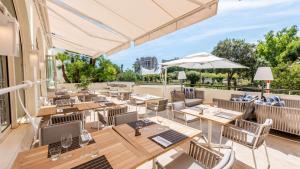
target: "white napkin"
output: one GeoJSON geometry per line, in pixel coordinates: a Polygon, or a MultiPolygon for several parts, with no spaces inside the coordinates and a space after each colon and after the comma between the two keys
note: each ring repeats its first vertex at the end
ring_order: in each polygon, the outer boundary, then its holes
{"type": "Polygon", "coordinates": [[[92,137],[90,133],[86,134],[82,134],[81,137],[81,138],[83,141],[92,140],[92,137]]]}
{"type": "Polygon", "coordinates": [[[57,109],[58,114],[59,113],[63,112],[63,109],[57,109]]]}
{"type": "Polygon", "coordinates": [[[165,147],[167,147],[172,144],[171,142],[167,140],[162,137],[158,136],[151,138],[160,144],[165,147]]]}

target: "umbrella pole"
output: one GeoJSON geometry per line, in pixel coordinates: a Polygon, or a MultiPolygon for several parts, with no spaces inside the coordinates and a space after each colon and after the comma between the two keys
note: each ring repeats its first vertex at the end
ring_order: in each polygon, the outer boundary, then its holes
{"type": "Polygon", "coordinates": [[[164,72],[165,70],[164,74],[165,73],[164,77],[165,75],[164,80],[164,86],[163,91],[163,95],[166,99],[166,94],[167,90],[166,92],[167,78],[167,67],[164,67],[164,72]]]}

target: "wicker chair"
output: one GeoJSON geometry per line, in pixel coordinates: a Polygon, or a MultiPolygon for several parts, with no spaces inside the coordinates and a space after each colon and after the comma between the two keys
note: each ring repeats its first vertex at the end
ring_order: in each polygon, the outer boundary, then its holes
{"type": "Polygon", "coordinates": [[[243,112],[243,116],[242,119],[254,119],[255,117],[254,111],[255,107],[255,104],[254,104],[256,97],[250,101],[233,101],[221,99],[213,98],[213,105],[214,105],[220,108],[236,111],[241,112],[243,112]]]}
{"type": "Polygon", "coordinates": [[[172,111],[174,119],[177,119],[185,121],[185,124],[188,125],[188,123],[196,121],[198,121],[201,119],[198,117],[187,114],[184,113],[179,110],[185,109],[185,104],[182,100],[181,102],[176,102],[172,103],[172,111]]]}
{"type": "Polygon", "coordinates": [[[101,111],[96,111],[98,112],[98,131],[100,128],[100,122],[106,126],[110,126],[115,124],[115,116],[121,114],[127,113],[128,111],[128,107],[126,106],[118,106],[120,107],[116,107],[105,109],[107,110],[102,111],[104,113],[101,113],[101,111]]]}
{"type": "Polygon", "coordinates": [[[130,99],[130,96],[131,92],[123,92],[121,93],[116,97],[120,100],[126,101],[130,99]]]}
{"type": "Polygon", "coordinates": [[[70,95],[62,95],[58,97],[54,97],[53,99],[53,103],[56,104],[56,101],[61,100],[63,100],[70,99],[70,95]]]}
{"type": "Polygon", "coordinates": [[[255,157],[254,150],[258,148],[264,144],[268,164],[268,168],[270,167],[270,163],[266,146],[265,139],[268,135],[272,125],[272,119],[268,119],[262,124],[260,124],[247,121],[243,120],[237,120],[235,125],[228,125],[224,126],[223,131],[221,135],[220,142],[221,144],[223,136],[233,141],[243,145],[253,150],[252,151],[252,152],[255,168],[257,168],[257,165],[255,157]]]}
{"type": "Polygon", "coordinates": [[[128,123],[133,122],[138,120],[138,114],[135,110],[134,112],[129,112],[120,114],[115,116],[115,124],[116,126],[119,125],[128,123]]]}
{"type": "Polygon", "coordinates": [[[166,165],[164,167],[158,160],[156,163],[158,169],[187,169],[191,168],[204,169],[229,169],[233,166],[235,159],[235,155],[233,150],[231,149],[226,150],[226,153],[222,154],[209,149],[206,147],[194,141],[190,142],[189,152],[188,154],[184,153],[181,154],[172,161],[166,165]]]}
{"type": "Polygon", "coordinates": [[[148,102],[147,105],[146,109],[149,110],[155,111],[157,117],[158,113],[159,112],[163,111],[167,109],[168,99],[163,99],[155,102],[148,102]]]}
{"type": "Polygon", "coordinates": [[[263,122],[267,119],[272,119],[273,121],[272,129],[288,133],[293,134],[300,136],[300,122],[299,124],[300,118],[300,110],[299,108],[281,107],[265,105],[257,105],[259,104],[255,105],[255,112],[258,123],[262,123],[263,122]]]}
{"type": "Polygon", "coordinates": [[[58,107],[69,106],[75,103],[75,99],[69,99],[71,98],[67,99],[64,99],[56,100],[55,103],[58,107]]]}
{"type": "Polygon", "coordinates": [[[82,121],[82,124],[84,124],[84,118],[82,113],[70,113],[72,114],[62,115],[55,115],[50,117],[50,125],[54,125],[68,122],[77,121],[82,121]]]}
{"type": "Polygon", "coordinates": [[[192,107],[203,103],[204,97],[204,91],[196,90],[193,91],[195,92],[193,97],[190,97],[192,96],[179,91],[171,91],[171,102],[173,102],[184,101],[186,106],[188,107],[192,107]]]}
{"type": "Polygon", "coordinates": [[[41,145],[45,145],[53,143],[60,142],[61,140],[61,136],[65,134],[72,134],[72,137],[76,137],[80,136],[82,129],[82,122],[80,121],[71,121],[73,122],[59,124],[55,125],[51,125],[46,127],[41,128],[41,145]]]}

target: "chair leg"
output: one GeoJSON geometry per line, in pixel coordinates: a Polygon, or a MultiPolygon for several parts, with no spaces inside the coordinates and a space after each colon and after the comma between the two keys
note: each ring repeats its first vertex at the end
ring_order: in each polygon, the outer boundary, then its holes
{"type": "Polygon", "coordinates": [[[256,169],[257,169],[257,165],[255,155],[254,149],[252,149],[252,154],[254,162],[255,168],[256,169]]]}
{"type": "Polygon", "coordinates": [[[268,165],[268,169],[270,168],[270,162],[268,153],[266,143],[264,142],[265,151],[267,159],[268,165]]]}
{"type": "MultiPolygon", "coordinates": [[[[219,145],[222,145],[222,140],[223,136],[222,136],[224,128],[223,124],[221,127],[220,136],[219,145]]],[[[220,153],[220,149],[219,147],[219,151],[220,153]]]]}

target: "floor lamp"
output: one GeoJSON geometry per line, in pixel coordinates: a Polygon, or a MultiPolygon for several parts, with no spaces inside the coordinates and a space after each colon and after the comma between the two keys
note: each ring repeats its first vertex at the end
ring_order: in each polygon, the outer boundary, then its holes
{"type": "Polygon", "coordinates": [[[181,91],[183,91],[183,83],[186,78],[186,75],[184,71],[180,71],[179,73],[178,71],[178,80],[180,80],[181,87],[181,91]]]}
{"type": "MultiPolygon", "coordinates": [[[[256,72],[254,79],[254,80],[261,81],[266,81],[267,85],[266,89],[269,94],[270,86],[270,81],[274,79],[273,78],[272,72],[270,67],[259,67],[256,72]]],[[[263,83],[262,86],[261,94],[261,98],[264,98],[264,93],[265,83],[263,83]]]]}

